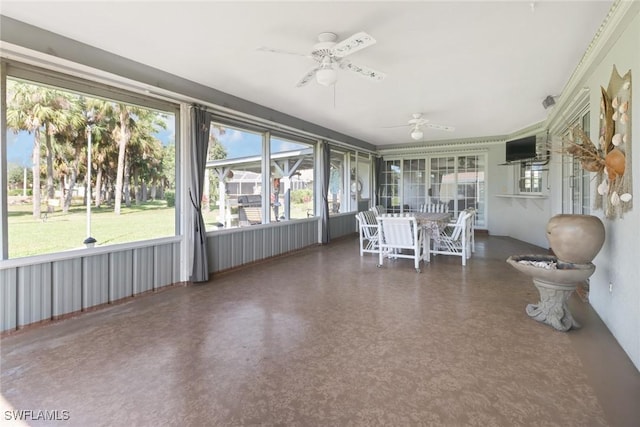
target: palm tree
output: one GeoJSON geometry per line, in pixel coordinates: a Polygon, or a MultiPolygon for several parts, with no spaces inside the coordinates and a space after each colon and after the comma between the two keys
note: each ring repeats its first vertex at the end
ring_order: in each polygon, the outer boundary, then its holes
{"type": "Polygon", "coordinates": [[[39,116],[38,111],[41,110],[40,105],[37,101],[38,97],[37,90],[35,86],[17,82],[12,80],[7,80],[7,114],[6,119],[8,128],[12,129],[16,134],[22,131],[26,131],[34,136],[34,144],[32,154],[33,186],[32,191],[33,214],[34,218],[39,218],[41,213],[40,172],[40,154],[41,156],[40,144],[42,123],[39,116]]]}
{"type": "Polygon", "coordinates": [[[121,211],[121,205],[123,193],[123,189],[126,149],[131,137],[131,128],[136,125],[131,113],[135,113],[138,108],[121,103],[116,103],[104,100],[96,99],[91,103],[96,115],[99,119],[111,133],[111,140],[116,145],[118,150],[117,161],[117,170],[115,182],[114,201],[114,211],[118,216],[121,211]]]}
{"type": "Polygon", "coordinates": [[[78,98],[75,102],[70,105],[67,111],[69,121],[68,125],[58,131],[55,137],[56,143],[56,159],[57,166],[56,171],[62,180],[64,177],[68,177],[68,187],[63,199],[63,212],[67,213],[71,205],[73,194],[80,170],[80,165],[86,165],[87,143],[87,135],[85,131],[87,120],[84,114],[84,99],[78,98]],[[84,154],[84,159],[82,159],[82,154],[84,154]]]}
{"type": "MultiPolygon", "coordinates": [[[[94,169],[96,170],[95,187],[94,186],[95,198],[94,203],[95,207],[101,207],[103,200],[103,194],[107,194],[106,187],[106,183],[109,182],[109,175],[112,170],[111,163],[115,164],[116,153],[115,148],[116,145],[113,139],[113,131],[116,125],[116,120],[113,114],[114,112],[111,102],[99,99],[87,98],[87,120],[92,132],[92,140],[94,148],[92,155],[92,160],[95,164],[94,169]]],[[[88,194],[92,193],[89,189],[88,194]]]]}
{"type": "Polygon", "coordinates": [[[130,207],[130,194],[134,193],[137,205],[141,200],[141,193],[146,184],[151,182],[158,178],[163,152],[163,148],[161,142],[153,135],[161,128],[166,128],[166,124],[159,113],[150,110],[140,109],[136,115],[136,125],[132,128],[132,132],[126,158],[125,169],[125,201],[130,207]],[[133,189],[129,191],[130,179],[131,177],[134,181],[133,189]]]}
{"type": "Polygon", "coordinates": [[[78,98],[70,93],[22,82],[9,80],[7,87],[7,126],[15,132],[26,131],[34,136],[34,144],[32,157],[33,169],[33,218],[39,218],[41,211],[40,177],[41,147],[43,135],[46,149],[46,163],[47,197],[53,200],[55,193],[53,164],[54,156],[53,138],[63,127],[77,125],[77,111],[74,105],[78,98]]]}

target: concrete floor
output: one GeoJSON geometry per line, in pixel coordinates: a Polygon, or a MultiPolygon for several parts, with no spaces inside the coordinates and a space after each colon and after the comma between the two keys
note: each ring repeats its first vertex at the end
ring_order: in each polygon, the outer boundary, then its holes
{"type": "Polygon", "coordinates": [[[417,274],[410,259],[397,260],[376,269],[376,255],[358,256],[357,239],[349,238],[218,276],[208,284],[176,288],[5,337],[1,343],[1,390],[4,403],[0,417],[7,421],[6,410],[47,410],[66,420],[29,423],[33,425],[122,426],[287,425],[304,426],[399,425],[492,426],[640,426],[640,374],[589,305],[574,295],[570,302],[571,312],[583,328],[562,333],[527,317],[524,306],[538,301],[538,294],[530,280],[504,262],[509,255],[546,252],[539,248],[508,238],[478,236],[476,253],[463,268],[458,257],[437,256],[417,274]]]}

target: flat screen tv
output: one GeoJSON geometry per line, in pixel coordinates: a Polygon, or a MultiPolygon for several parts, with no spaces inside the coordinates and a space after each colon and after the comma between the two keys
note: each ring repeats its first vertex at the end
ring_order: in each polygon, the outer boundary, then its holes
{"type": "Polygon", "coordinates": [[[506,142],[506,162],[512,162],[536,158],[536,135],[509,141],[506,142]]]}

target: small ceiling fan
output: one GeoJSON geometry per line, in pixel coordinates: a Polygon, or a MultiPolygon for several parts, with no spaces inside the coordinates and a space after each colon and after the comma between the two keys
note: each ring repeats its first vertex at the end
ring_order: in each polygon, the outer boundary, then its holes
{"type": "Polygon", "coordinates": [[[407,126],[411,128],[410,137],[415,140],[419,140],[423,138],[424,134],[421,128],[427,128],[446,131],[453,131],[456,129],[451,126],[436,124],[430,122],[429,120],[422,117],[422,113],[414,113],[408,123],[404,125],[395,126],[391,126],[387,128],[392,128],[403,127],[407,126]]]}
{"type": "Polygon", "coordinates": [[[309,54],[303,54],[265,47],[258,48],[258,50],[268,52],[294,55],[307,57],[315,61],[317,65],[306,73],[298,82],[295,86],[300,87],[307,85],[315,76],[317,83],[326,86],[332,86],[337,80],[337,69],[347,69],[367,78],[374,81],[379,81],[385,78],[385,74],[364,66],[357,65],[343,58],[376,43],[376,40],[365,32],[359,32],[337,43],[337,34],[329,32],[324,32],[318,35],[318,43],[315,44],[309,54]]]}

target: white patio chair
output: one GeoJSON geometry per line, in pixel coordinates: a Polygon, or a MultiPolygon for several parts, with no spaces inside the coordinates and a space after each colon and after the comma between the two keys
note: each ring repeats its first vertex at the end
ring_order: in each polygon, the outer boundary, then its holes
{"type": "Polygon", "coordinates": [[[359,226],[360,255],[362,257],[364,252],[373,253],[378,253],[379,228],[375,213],[372,211],[363,211],[356,214],[356,218],[358,222],[359,226]]]}
{"type": "Polygon", "coordinates": [[[464,210],[471,215],[470,237],[471,251],[473,254],[475,251],[475,236],[476,220],[476,216],[477,212],[475,208],[468,208],[464,210]]]}
{"type": "Polygon", "coordinates": [[[437,240],[434,239],[434,246],[431,250],[431,254],[453,255],[461,257],[463,266],[466,266],[466,261],[471,255],[471,242],[470,238],[471,232],[471,214],[465,211],[461,211],[455,224],[446,226],[444,230],[440,234],[437,240]]]}
{"type": "Polygon", "coordinates": [[[419,212],[441,213],[445,213],[448,212],[448,205],[447,205],[443,203],[427,203],[429,204],[424,204],[419,206],[419,212]]]}
{"type": "Polygon", "coordinates": [[[386,209],[384,206],[380,205],[377,205],[369,209],[372,211],[378,216],[385,214],[386,214],[386,209]]]}
{"type": "Polygon", "coordinates": [[[397,258],[406,258],[413,259],[415,268],[418,273],[420,272],[419,264],[423,257],[423,237],[421,227],[419,227],[414,216],[399,214],[385,214],[377,217],[379,228],[379,262],[378,267],[382,267],[384,257],[397,258]],[[411,255],[409,252],[403,253],[402,250],[412,250],[411,255]]]}

